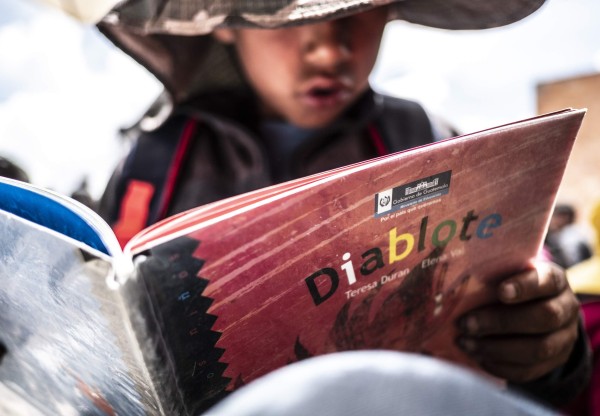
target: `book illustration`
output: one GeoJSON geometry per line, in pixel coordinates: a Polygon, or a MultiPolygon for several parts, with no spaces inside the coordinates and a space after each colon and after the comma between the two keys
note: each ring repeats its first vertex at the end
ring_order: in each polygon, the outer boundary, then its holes
{"type": "MultiPolygon", "coordinates": [[[[339,351],[388,348],[398,342],[404,343],[403,350],[430,355],[431,352],[423,348],[426,340],[444,325],[454,326],[454,322],[447,322],[467,286],[469,275],[464,276],[456,282],[456,286],[443,293],[442,288],[448,267],[446,263],[436,263],[435,266],[425,269],[418,266],[412,269],[399,286],[385,299],[373,318],[371,318],[374,300],[382,286],[378,285],[351,311],[352,301],[347,301],[338,314],[329,335],[326,350],[339,351]],[[395,322],[396,331],[387,328],[387,322],[395,322]]],[[[299,337],[294,346],[295,358],[291,362],[314,356],[302,344],[299,337]]],[[[424,259],[429,260],[441,257],[444,248],[437,247],[424,259]]],[[[398,272],[394,269],[389,276],[396,276],[398,272]]]]}
{"type": "MultiPolygon", "coordinates": [[[[456,286],[443,293],[442,288],[448,267],[447,263],[438,263],[434,266],[424,269],[419,266],[415,267],[383,301],[373,317],[371,308],[375,309],[375,298],[382,287],[380,284],[373,290],[351,311],[352,301],[347,301],[336,317],[329,339],[331,352],[358,349],[376,349],[389,348],[397,343],[402,343],[405,351],[431,354],[423,348],[427,339],[443,325],[454,325],[454,322],[447,322],[467,286],[468,276],[464,276],[456,281],[456,286]],[[396,331],[387,328],[387,322],[395,322],[396,331]]],[[[436,247],[426,259],[439,258],[444,249],[436,247]]]]}

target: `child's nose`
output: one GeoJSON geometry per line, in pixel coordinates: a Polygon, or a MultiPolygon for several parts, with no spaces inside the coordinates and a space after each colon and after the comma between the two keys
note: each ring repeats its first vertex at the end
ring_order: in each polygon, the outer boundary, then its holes
{"type": "Polygon", "coordinates": [[[305,57],[308,63],[326,69],[336,67],[349,59],[351,55],[351,50],[348,33],[343,21],[333,21],[323,22],[308,26],[305,34],[304,45],[305,57]]]}

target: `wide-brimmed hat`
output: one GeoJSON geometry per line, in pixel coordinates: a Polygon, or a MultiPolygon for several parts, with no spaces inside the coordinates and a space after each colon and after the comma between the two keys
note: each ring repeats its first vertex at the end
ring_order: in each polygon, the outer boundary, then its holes
{"type": "Polygon", "coordinates": [[[213,40],[212,36],[205,36],[218,27],[249,27],[276,28],[338,18],[388,4],[391,19],[400,19],[410,22],[431,27],[455,30],[470,30],[492,28],[513,23],[531,14],[543,4],[545,0],[122,0],[105,15],[97,25],[109,39],[151,71],[166,87],[174,101],[182,101],[199,92],[222,89],[241,82],[240,75],[224,46],[213,40]]]}

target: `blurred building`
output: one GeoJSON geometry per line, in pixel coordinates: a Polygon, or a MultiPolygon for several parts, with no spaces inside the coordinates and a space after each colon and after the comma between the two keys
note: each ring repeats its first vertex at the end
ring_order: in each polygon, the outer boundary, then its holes
{"type": "Polygon", "coordinates": [[[537,91],[538,103],[538,112],[541,114],[569,107],[574,108],[587,108],[588,110],[577,138],[558,197],[559,202],[565,202],[574,206],[577,211],[577,222],[588,224],[594,205],[600,201],[600,73],[597,73],[549,82],[538,85],[537,91]]]}

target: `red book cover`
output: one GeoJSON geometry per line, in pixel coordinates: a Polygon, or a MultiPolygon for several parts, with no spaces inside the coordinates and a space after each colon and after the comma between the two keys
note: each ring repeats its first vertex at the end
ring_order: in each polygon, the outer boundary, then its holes
{"type": "Polygon", "coordinates": [[[127,292],[155,318],[147,327],[158,349],[156,363],[167,363],[188,408],[202,410],[228,392],[286,364],[315,355],[354,349],[393,349],[429,354],[475,367],[454,344],[456,318],[471,309],[491,301],[494,287],[506,275],[526,268],[539,251],[567,160],[585,111],[567,110],[448,140],[279,185],[189,211],[151,227],[133,239],[125,250],[137,257],[138,277],[127,292]]]}

